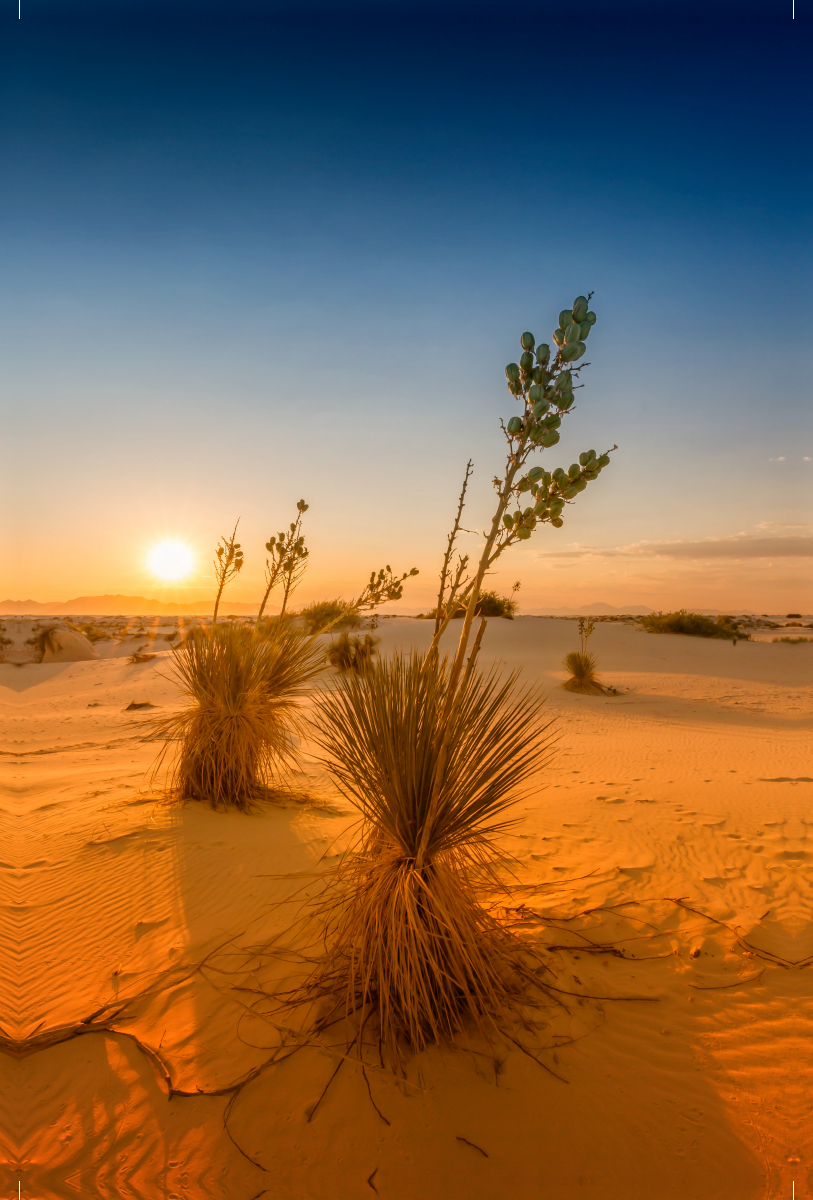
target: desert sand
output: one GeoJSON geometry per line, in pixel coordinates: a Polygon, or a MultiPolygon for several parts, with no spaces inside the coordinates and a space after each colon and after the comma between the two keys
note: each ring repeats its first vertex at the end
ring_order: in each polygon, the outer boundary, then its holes
{"type": "MultiPolygon", "coordinates": [[[[178,703],[166,641],[153,641],[154,659],[134,665],[126,657],[146,642],[98,643],[87,661],[0,665],[2,876],[2,1194],[29,1197],[278,1197],[317,1200],[453,1198],[472,1200],[637,1200],[760,1200],[813,1193],[813,805],[813,645],[713,642],[602,623],[589,645],[617,696],[578,696],[560,690],[562,656],[578,644],[573,621],[524,618],[490,622],[481,660],[497,658],[543,684],[557,739],[554,756],[517,807],[518,824],[504,845],[516,919],[549,945],[553,981],[566,1008],[550,1003],[528,1042],[539,1062],[515,1045],[432,1050],[410,1061],[406,1082],[342,1057],[341,1039],[269,1059],[295,1035],[248,1011],[258,992],[291,969],[280,958],[239,952],[284,934],[296,912],[286,901],[334,863],[352,839],[353,811],[335,790],[305,740],[293,799],[246,816],[166,803],[150,770],[158,748],[143,740],[148,721],[178,703]],[[229,1089],[260,1067],[239,1092],[229,1089]]],[[[430,623],[399,618],[381,622],[382,652],[396,645],[428,645],[430,623]]]]}

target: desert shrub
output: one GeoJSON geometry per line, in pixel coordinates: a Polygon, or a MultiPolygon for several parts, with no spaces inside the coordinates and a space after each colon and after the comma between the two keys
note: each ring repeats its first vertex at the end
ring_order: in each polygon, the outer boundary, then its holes
{"type": "Polygon", "coordinates": [[[515,675],[503,679],[494,671],[468,673],[450,713],[445,712],[451,673],[447,659],[427,663],[425,655],[396,655],[372,664],[364,674],[346,673],[321,703],[317,736],[337,785],[363,816],[358,850],[339,868],[322,902],[327,952],[299,998],[323,1003],[323,1028],[345,1015],[356,1019],[359,1050],[367,1017],[374,1014],[380,1041],[391,1062],[399,1062],[404,1046],[417,1051],[428,1043],[448,1041],[471,1020],[487,1034],[524,997],[537,978],[528,971],[526,945],[487,905],[484,892],[497,886],[495,837],[509,825],[507,813],[520,785],[543,761],[549,742],[536,689],[517,689],[515,675]]]}
{"type": "Polygon", "coordinates": [[[679,610],[675,612],[650,614],[640,617],[641,624],[647,631],[655,633],[677,633],[710,638],[719,638],[731,640],[750,640],[750,635],[739,627],[733,617],[720,616],[715,620],[708,616],[683,610],[679,610]]]}
{"type": "Polygon", "coordinates": [[[608,690],[599,680],[596,673],[596,660],[595,655],[578,651],[570,652],[565,658],[564,664],[569,673],[569,678],[561,685],[564,689],[572,692],[586,694],[607,694],[608,690]]]}
{"type": "Polygon", "coordinates": [[[57,648],[56,633],[60,627],[54,625],[38,629],[32,636],[27,639],[25,644],[31,646],[41,663],[46,651],[54,652],[57,648]]]}
{"type": "Polygon", "coordinates": [[[331,642],[327,650],[327,659],[330,665],[341,671],[354,671],[358,672],[366,669],[370,664],[380,640],[368,633],[363,636],[352,636],[346,632],[331,642]]]}
{"type": "Polygon", "coordinates": [[[338,631],[358,628],[361,624],[361,619],[356,608],[351,604],[340,599],[314,602],[300,610],[298,614],[310,634],[318,634],[329,629],[338,631]]]}
{"type": "MultiPolygon", "coordinates": [[[[517,601],[512,597],[501,596],[494,590],[481,591],[475,607],[475,616],[490,618],[495,617],[513,620],[517,610],[517,601]]],[[[466,611],[466,606],[459,605],[452,614],[453,619],[464,618],[466,611]]]]}
{"type": "Polygon", "coordinates": [[[154,736],[166,741],[164,754],[172,743],[180,744],[172,767],[170,791],[179,798],[202,800],[217,808],[249,809],[256,801],[268,795],[294,757],[293,735],[296,731],[299,701],[323,666],[323,652],[306,636],[289,626],[281,625],[274,638],[258,638],[245,626],[220,623],[209,632],[199,629],[192,631],[181,646],[173,648],[175,674],[187,701],[181,711],[155,725],[154,736]]]}
{"type": "Polygon", "coordinates": [[[796,644],[813,642],[813,638],[805,636],[783,636],[781,637],[776,637],[771,639],[773,643],[777,643],[796,644]]]}

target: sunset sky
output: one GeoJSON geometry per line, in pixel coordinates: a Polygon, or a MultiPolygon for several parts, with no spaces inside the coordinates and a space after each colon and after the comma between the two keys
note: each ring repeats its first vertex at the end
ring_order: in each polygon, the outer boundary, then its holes
{"type": "Polygon", "coordinates": [[[495,586],[521,581],[523,610],[604,601],[616,605],[810,611],[813,592],[813,427],[809,343],[811,275],[809,17],[791,19],[791,3],[625,4],[536,5],[300,4],[66,3],[25,0],[3,14],[0,59],[0,347],[3,430],[1,599],[65,600],[78,595],[120,593],[186,600],[210,597],[213,544],[239,520],[247,567],[229,595],[247,602],[259,594],[267,536],[286,525],[300,496],[310,504],[304,529],[313,555],[301,599],[356,593],[373,567],[421,568],[401,607],[412,612],[429,604],[466,459],[475,460],[468,529],[488,521],[504,445],[498,422],[515,411],[502,374],[526,328],[549,341],[559,310],[590,290],[599,321],[590,337],[585,389],[557,447],[539,460],[549,468],[619,443],[610,468],[570,508],[562,530],[545,529],[510,554],[495,586]],[[184,585],[159,586],[146,564],[152,546],[167,537],[185,542],[197,557],[184,585]]]}

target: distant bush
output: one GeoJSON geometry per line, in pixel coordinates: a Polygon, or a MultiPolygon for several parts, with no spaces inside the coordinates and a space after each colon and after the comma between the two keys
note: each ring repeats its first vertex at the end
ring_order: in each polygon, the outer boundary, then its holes
{"type": "MultiPolygon", "coordinates": [[[[512,620],[516,614],[518,605],[516,600],[512,597],[500,596],[497,591],[482,591],[475,608],[475,615],[490,618],[494,617],[512,620]]],[[[462,619],[465,615],[466,609],[465,605],[458,605],[452,613],[452,619],[462,619]]],[[[434,619],[438,610],[434,609],[425,614],[419,614],[419,618],[434,619]]]]}
{"type": "Polygon", "coordinates": [[[332,641],[327,651],[327,657],[329,664],[342,672],[353,671],[360,672],[366,669],[370,664],[380,639],[372,636],[368,633],[363,636],[353,636],[345,632],[332,641]]]}
{"type": "Polygon", "coordinates": [[[666,613],[660,612],[640,617],[641,624],[647,631],[655,633],[676,633],[709,638],[718,638],[735,641],[742,640],[750,640],[750,634],[743,630],[733,617],[720,615],[715,620],[708,616],[683,610],[666,613]]]}
{"type": "Polygon", "coordinates": [[[813,642],[813,637],[801,636],[783,636],[772,638],[772,643],[781,643],[792,644],[809,643],[813,642]]]}
{"type": "Polygon", "coordinates": [[[298,615],[303,621],[309,633],[317,634],[329,629],[338,631],[358,628],[361,624],[361,620],[357,612],[352,605],[339,599],[311,603],[299,611],[298,615]]]}

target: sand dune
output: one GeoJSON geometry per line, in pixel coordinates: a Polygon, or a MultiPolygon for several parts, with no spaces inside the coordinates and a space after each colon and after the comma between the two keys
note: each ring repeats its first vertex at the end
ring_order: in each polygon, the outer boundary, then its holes
{"type": "MultiPolygon", "coordinates": [[[[166,804],[148,774],[157,748],[143,739],[150,720],[178,703],[167,650],[145,663],[129,664],[124,651],[87,662],[0,665],[2,717],[2,956],[4,1188],[31,1197],[223,1196],[238,1200],[263,1194],[330,1200],[364,1196],[619,1200],[652,1195],[676,1200],[755,1199],[809,1194],[813,1068],[813,912],[811,806],[813,795],[813,646],[718,643],[601,624],[590,644],[618,697],[582,697],[559,690],[562,656],[576,645],[573,622],[529,620],[490,623],[483,653],[542,681],[558,731],[557,755],[518,806],[519,825],[506,840],[506,870],[514,871],[516,917],[548,943],[561,1005],[551,1004],[532,1040],[542,1066],[514,1045],[469,1054],[437,1048],[411,1062],[407,1084],[348,1060],[313,1111],[340,1060],[338,1044],[306,1047],[262,1071],[237,1093],[216,1094],[263,1064],[292,1035],[246,1011],[247,998],[291,969],[269,954],[249,959],[239,948],[267,942],[291,924],[293,909],[283,902],[347,848],[354,816],[306,747],[296,790],[313,798],[245,816],[166,804]]],[[[382,646],[428,643],[428,622],[382,622],[382,646]]]]}

